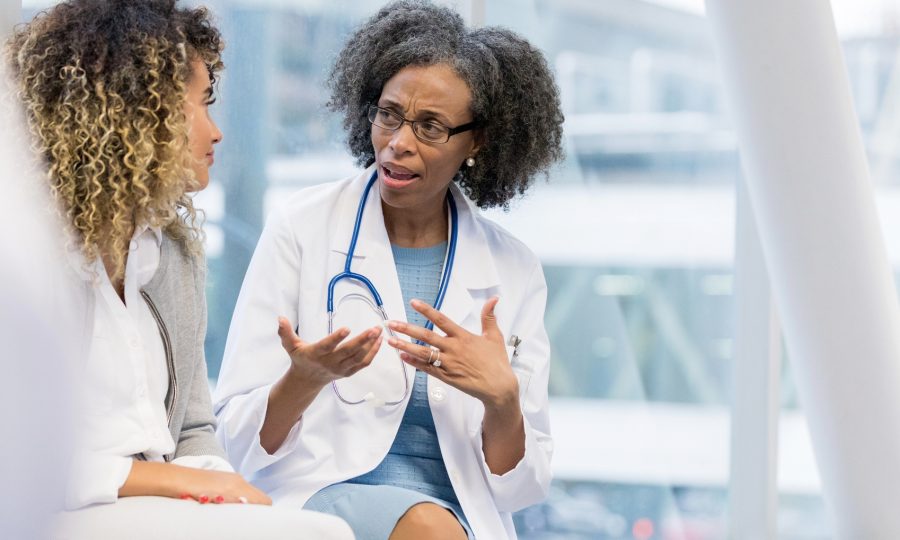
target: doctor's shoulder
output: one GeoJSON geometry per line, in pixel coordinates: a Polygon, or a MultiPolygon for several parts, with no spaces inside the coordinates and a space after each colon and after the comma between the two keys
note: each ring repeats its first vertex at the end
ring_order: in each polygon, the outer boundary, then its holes
{"type": "Polygon", "coordinates": [[[524,273],[526,277],[532,273],[536,267],[541,267],[540,259],[526,244],[500,225],[483,215],[478,211],[474,212],[476,224],[483,232],[494,260],[501,272],[508,269],[518,273],[524,273]]]}

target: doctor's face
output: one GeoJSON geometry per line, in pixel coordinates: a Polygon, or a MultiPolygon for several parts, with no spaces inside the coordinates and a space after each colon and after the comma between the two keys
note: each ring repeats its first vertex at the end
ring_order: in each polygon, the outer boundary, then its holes
{"type": "MultiPolygon", "coordinates": [[[[392,207],[410,209],[431,204],[441,204],[449,184],[466,159],[478,152],[474,131],[467,131],[450,136],[446,143],[428,142],[418,139],[410,123],[406,122],[394,131],[372,124],[371,138],[375,154],[383,202],[392,207]]],[[[471,111],[471,92],[466,83],[447,65],[440,64],[429,66],[410,66],[401,70],[385,83],[377,106],[411,121],[425,121],[452,128],[471,122],[473,118],[471,111]]]]}
{"type": "Polygon", "coordinates": [[[214,163],[214,145],[222,140],[222,135],[209,113],[209,108],[214,102],[209,74],[206,65],[200,60],[194,60],[191,64],[191,74],[187,84],[187,89],[184,106],[184,112],[187,120],[188,134],[188,143],[191,161],[191,168],[199,185],[198,190],[204,189],[209,184],[209,169],[214,163]]]}

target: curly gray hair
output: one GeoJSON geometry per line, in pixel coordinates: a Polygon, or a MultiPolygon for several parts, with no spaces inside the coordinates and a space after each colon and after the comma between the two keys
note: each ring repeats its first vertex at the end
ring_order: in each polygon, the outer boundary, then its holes
{"type": "Polygon", "coordinates": [[[499,27],[468,29],[457,12],[420,0],[402,0],[388,4],[356,30],[339,54],[328,80],[331,96],[327,107],[342,114],[350,151],[360,165],[370,166],[375,160],[367,114],[368,107],[379,99],[384,84],[406,66],[448,65],[466,82],[472,93],[472,114],[481,127],[479,135],[484,142],[475,166],[462,168],[453,179],[480,208],[506,206],[515,195],[524,193],[539,173],[546,174],[550,166],[564,156],[561,144],[563,119],[557,87],[543,54],[517,34],[499,27]]]}

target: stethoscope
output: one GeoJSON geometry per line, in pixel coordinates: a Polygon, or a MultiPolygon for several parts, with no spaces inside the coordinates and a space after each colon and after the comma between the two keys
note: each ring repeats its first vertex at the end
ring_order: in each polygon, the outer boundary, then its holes
{"type": "MultiPolygon", "coordinates": [[[[352,260],[358,238],[365,206],[370,191],[377,179],[377,169],[368,181],[360,200],[351,239],[347,253],[343,272],[337,274],[329,282],[327,293],[328,335],[333,334],[334,306],[334,290],[337,283],[345,279],[357,281],[366,287],[371,295],[371,300],[363,294],[351,293],[341,298],[338,306],[346,300],[352,298],[366,302],[382,317],[382,321],[386,323],[388,318],[383,306],[383,302],[374,284],[366,277],[351,270],[352,260]]],[[[444,299],[452,270],[457,242],[458,230],[458,215],[454,199],[448,189],[446,198],[450,212],[450,235],[446,257],[437,296],[433,308],[439,311],[444,299]]],[[[339,399],[346,404],[355,405],[367,402],[374,406],[393,406],[402,403],[409,394],[410,387],[405,368],[397,352],[400,367],[404,380],[404,392],[402,397],[395,401],[386,401],[378,399],[371,391],[358,401],[349,400],[342,396],[338,388],[337,380],[332,381],[332,388],[339,399]]],[[[385,324],[384,328],[395,339],[397,335],[385,324]]],[[[429,320],[424,327],[433,330],[433,323],[429,320]]]]}

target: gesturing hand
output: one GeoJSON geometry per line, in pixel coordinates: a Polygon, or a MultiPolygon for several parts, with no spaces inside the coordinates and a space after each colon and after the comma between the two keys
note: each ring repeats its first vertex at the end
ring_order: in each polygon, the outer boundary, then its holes
{"type": "Polygon", "coordinates": [[[518,382],[507,357],[503,335],[498,326],[493,310],[500,298],[494,297],[485,303],[481,313],[482,333],[478,335],[469,332],[429,305],[418,300],[411,301],[411,306],[447,335],[443,337],[435,332],[416,325],[394,321],[388,323],[392,330],[423,342],[424,346],[394,338],[389,339],[388,344],[401,351],[401,358],[413,366],[482,401],[486,407],[497,408],[518,400],[518,382]]]}
{"type": "Polygon", "coordinates": [[[382,342],[380,327],[373,327],[344,343],[340,344],[350,333],[349,329],[343,327],[314,343],[308,343],[299,338],[286,318],[280,317],[278,331],[283,347],[290,357],[294,368],[298,374],[311,381],[323,386],[338,378],[349,377],[372,362],[382,342]]]}

